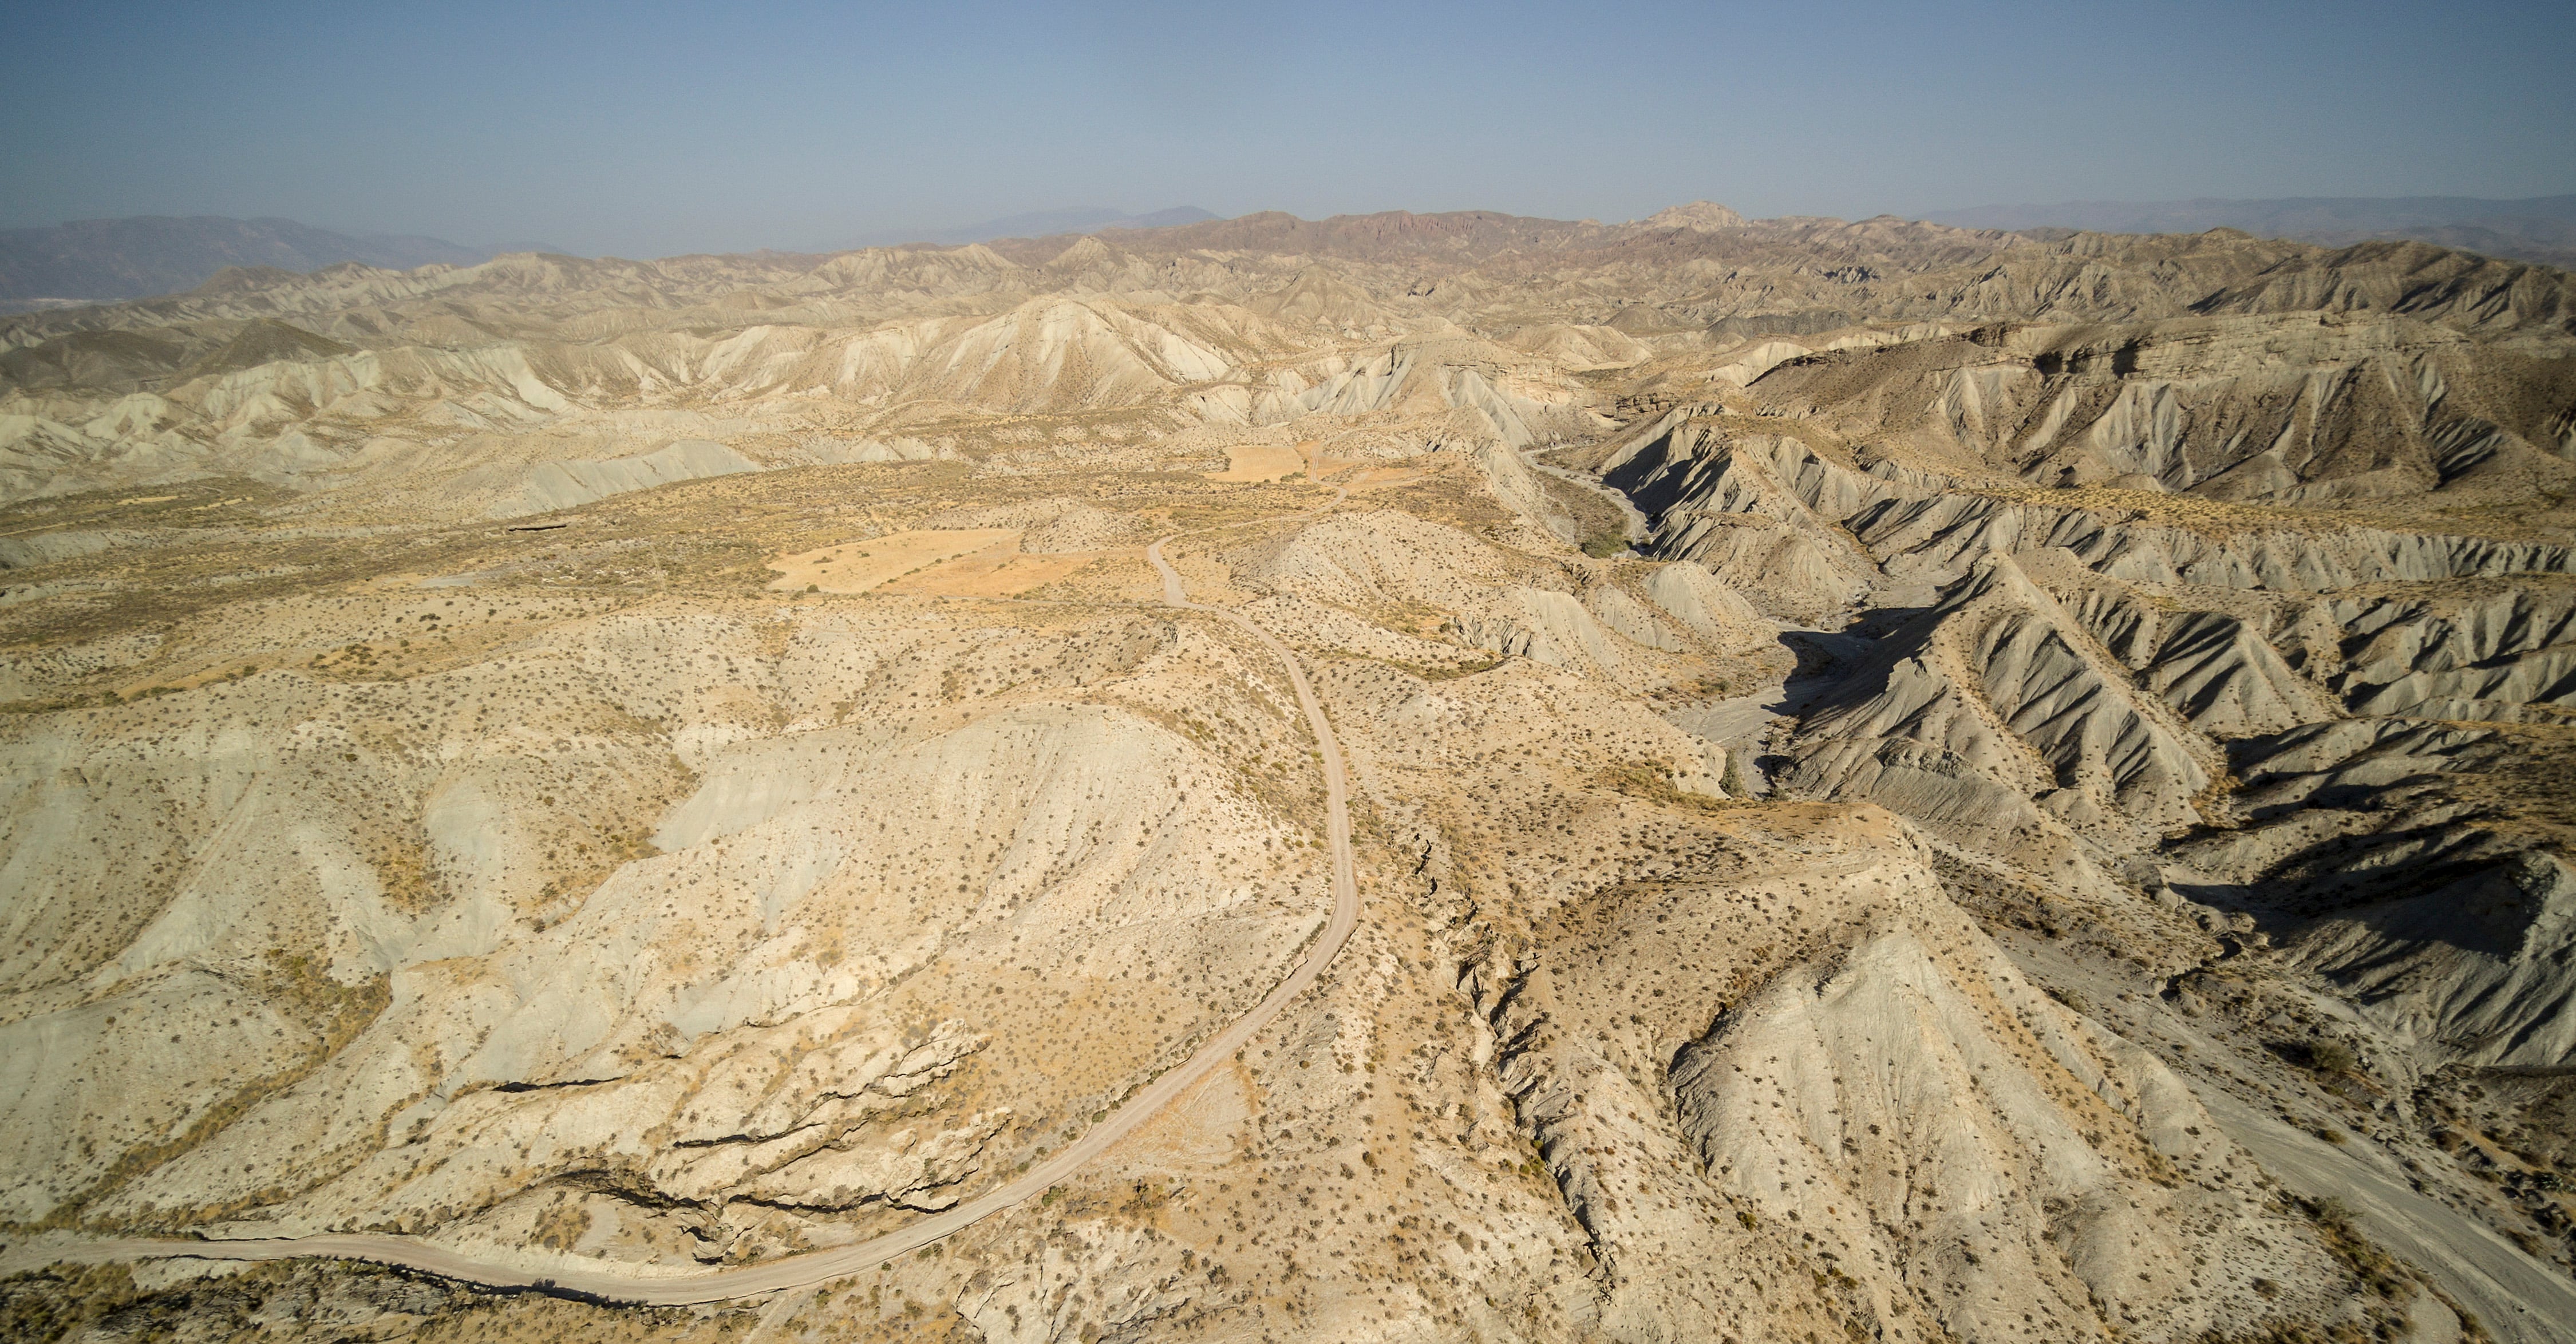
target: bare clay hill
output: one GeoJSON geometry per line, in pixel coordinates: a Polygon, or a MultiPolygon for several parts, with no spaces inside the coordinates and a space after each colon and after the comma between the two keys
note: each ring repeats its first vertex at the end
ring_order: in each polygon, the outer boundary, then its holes
{"type": "Polygon", "coordinates": [[[0,321],[0,1333],[14,1339],[2274,1341],[2576,1340],[2576,810],[2576,304],[2566,272],[2406,242],[2329,248],[2229,234],[2035,237],[1892,220],[1759,220],[1702,202],[1622,226],[1479,215],[1249,218],[958,247],[227,274],[188,294],[0,321]]]}

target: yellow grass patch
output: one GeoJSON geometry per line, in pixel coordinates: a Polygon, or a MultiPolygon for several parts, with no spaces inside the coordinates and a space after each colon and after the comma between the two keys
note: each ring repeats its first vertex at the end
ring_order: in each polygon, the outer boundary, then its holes
{"type": "Polygon", "coordinates": [[[769,585],[774,590],[803,591],[810,586],[829,593],[850,594],[866,592],[957,557],[997,548],[1006,554],[1015,549],[1020,532],[1015,529],[906,531],[774,558],[766,565],[783,576],[769,585]]]}
{"type": "Polygon", "coordinates": [[[1253,483],[1274,481],[1308,469],[1306,452],[1314,446],[1310,443],[1292,447],[1252,445],[1229,448],[1229,468],[1222,473],[1207,473],[1207,479],[1230,483],[1253,483]]]}

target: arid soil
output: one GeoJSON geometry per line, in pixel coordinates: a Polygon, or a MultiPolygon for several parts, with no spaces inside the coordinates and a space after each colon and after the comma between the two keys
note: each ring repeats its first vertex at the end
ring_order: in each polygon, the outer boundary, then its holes
{"type": "Polygon", "coordinates": [[[2565,273],[2406,243],[2327,249],[2234,236],[2034,238],[1890,221],[1746,220],[1705,202],[1624,226],[1466,215],[1241,220],[947,249],[228,274],[193,294],[0,321],[0,1336],[35,1339],[2337,1340],[2576,1340],[2569,1069],[2576,1066],[2576,314],[2565,273]]]}

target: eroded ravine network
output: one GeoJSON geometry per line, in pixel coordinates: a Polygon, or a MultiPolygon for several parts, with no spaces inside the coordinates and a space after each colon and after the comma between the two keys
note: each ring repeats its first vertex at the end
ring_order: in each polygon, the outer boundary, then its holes
{"type": "Polygon", "coordinates": [[[458,1281],[498,1288],[537,1288],[643,1305],[687,1305],[748,1298],[814,1286],[868,1270],[1042,1194],[1129,1135],[1230,1058],[1318,979],[1357,926],[1358,902],[1343,760],[1328,720],[1299,661],[1282,642],[1237,612],[1190,601],[1178,574],[1163,555],[1167,536],[1149,546],[1145,555],[1160,574],[1164,604],[1210,615],[1238,626],[1280,659],[1317,743],[1326,789],[1326,826],[1332,873],[1333,913],[1309,953],[1256,1005],[1178,1065],[1162,1073],[1056,1155],[988,1192],[887,1235],[855,1245],[801,1254],[751,1266],[664,1275],[592,1268],[537,1270],[471,1256],[407,1236],[358,1233],[229,1240],[107,1239],[22,1245],[0,1254],[0,1275],[61,1263],[90,1264],[157,1258],[257,1261],[297,1258],[353,1259],[393,1265],[458,1281]]]}

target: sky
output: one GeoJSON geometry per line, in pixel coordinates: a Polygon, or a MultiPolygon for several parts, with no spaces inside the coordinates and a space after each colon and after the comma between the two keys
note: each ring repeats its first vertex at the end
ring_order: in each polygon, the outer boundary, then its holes
{"type": "Polygon", "coordinates": [[[625,4],[0,2],[0,228],[141,214],[277,216],[348,231],[428,234],[468,244],[537,241],[591,255],[820,248],[891,230],[944,228],[1022,211],[1081,206],[1335,213],[1488,209],[1561,218],[1631,219],[1688,199],[1717,199],[1750,215],[1917,213],[1998,203],[2222,197],[2566,194],[2576,183],[2576,4],[1973,3],[1437,4],[625,4]]]}

